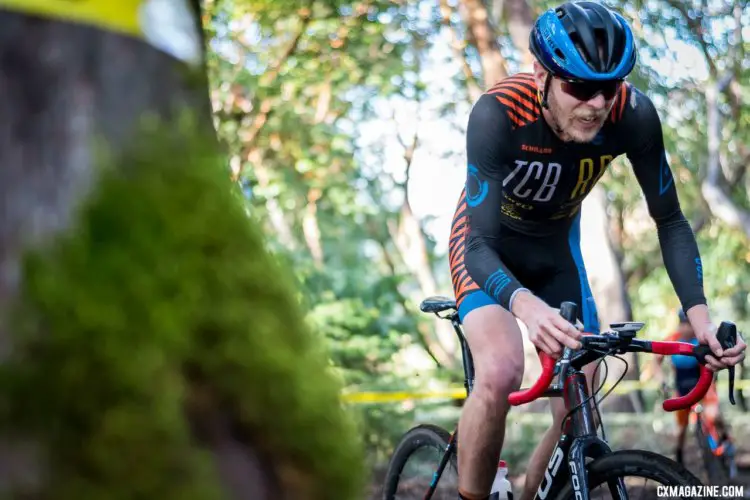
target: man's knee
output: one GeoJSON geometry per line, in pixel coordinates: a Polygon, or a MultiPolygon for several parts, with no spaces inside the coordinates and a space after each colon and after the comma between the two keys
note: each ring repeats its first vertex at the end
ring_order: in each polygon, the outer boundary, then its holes
{"type": "Polygon", "coordinates": [[[475,391],[480,392],[485,396],[495,401],[507,401],[508,395],[513,392],[519,390],[522,382],[523,372],[523,360],[519,360],[508,357],[498,356],[496,363],[489,363],[481,368],[481,375],[478,370],[475,387],[475,391]]]}

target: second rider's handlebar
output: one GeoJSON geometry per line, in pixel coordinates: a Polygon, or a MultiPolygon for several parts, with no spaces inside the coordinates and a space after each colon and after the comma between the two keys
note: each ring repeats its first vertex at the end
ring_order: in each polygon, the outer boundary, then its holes
{"type": "MultiPolygon", "coordinates": [[[[712,353],[707,345],[695,345],[686,342],[672,341],[647,341],[634,338],[642,323],[630,328],[626,325],[600,335],[586,335],[580,340],[582,347],[577,350],[565,349],[562,358],[558,361],[542,351],[538,351],[543,371],[532,387],[511,393],[508,399],[509,403],[515,406],[525,404],[535,400],[544,395],[551,383],[555,374],[555,368],[559,363],[561,380],[566,376],[568,367],[579,369],[586,364],[614,353],[645,352],[663,355],[683,355],[695,357],[700,363],[700,377],[694,388],[686,395],[665,400],[663,404],[664,411],[672,411],[689,408],[704,397],[713,380],[713,373],[705,367],[705,356],[712,353]]],[[[734,346],[736,342],[736,326],[730,322],[722,322],[716,336],[724,350],[734,346]]],[[[571,302],[562,302],[559,313],[570,323],[575,324],[577,305],[571,302]]],[[[729,367],[728,371],[729,379],[729,400],[734,405],[733,387],[734,383],[734,367],[729,367]]]]}

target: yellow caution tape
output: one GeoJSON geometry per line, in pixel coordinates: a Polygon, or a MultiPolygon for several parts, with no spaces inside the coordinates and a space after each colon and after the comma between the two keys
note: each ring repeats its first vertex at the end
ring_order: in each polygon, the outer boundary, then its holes
{"type": "Polygon", "coordinates": [[[449,389],[442,391],[418,392],[401,391],[399,392],[358,392],[343,394],[344,401],[351,403],[393,402],[420,399],[462,399],[466,397],[466,392],[464,388],[458,389],[449,389]]]}
{"type": "Polygon", "coordinates": [[[188,0],[0,0],[0,9],[20,12],[25,14],[46,17],[62,21],[80,23],[138,38],[178,59],[191,63],[200,63],[202,56],[201,40],[196,19],[188,0]]]}
{"type": "MultiPolygon", "coordinates": [[[[378,403],[397,402],[411,400],[440,399],[463,399],[467,396],[464,388],[448,388],[444,390],[428,391],[406,391],[384,392],[366,391],[345,393],[341,395],[344,402],[351,403],[378,403]]],[[[620,395],[629,393],[639,389],[658,389],[659,385],[653,382],[643,382],[635,380],[624,380],[619,383],[611,393],[620,395]]],[[[750,389],[750,379],[735,380],[735,390],[750,389]]],[[[716,383],[720,396],[722,390],[726,391],[728,384],[726,380],[721,380],[716,383]]],[[[611,389],[612,383],[605,383],[603,388],[597,394],[602,395],[611,389]]]]}
{"type": "Polygon", "coordinates": [[[144,0],[0,0],[0,8],[67,21],[78,22],[92,25],[112,31],[119,32],[140,37],[142,36],[139,20],[139,10],[144,0]]]}

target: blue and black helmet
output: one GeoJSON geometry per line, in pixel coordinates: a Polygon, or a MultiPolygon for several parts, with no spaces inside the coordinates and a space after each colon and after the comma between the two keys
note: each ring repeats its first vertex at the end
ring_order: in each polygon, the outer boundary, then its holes
{"type": "Polygon", "coordinates": [[[567,3],[543,13],[537,20],[530,34],[530,50],[550,74],[568,80],[591,81],[616,80],[624,79],[632,70],[636,61],[636,50],[632,32],[625,19],[617,13],[598,3],[589,1],[567,3]]]}

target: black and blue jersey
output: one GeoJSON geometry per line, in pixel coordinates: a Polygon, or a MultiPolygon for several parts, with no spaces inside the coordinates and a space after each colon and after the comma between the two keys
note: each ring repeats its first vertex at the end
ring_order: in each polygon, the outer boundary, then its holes
{"type": "Polygon", "coordinates": [[[449,255],[454,290],[462,319],[470,310],[485,304],[497,303],[509,310],[514,293],[525,287],[556,308],[564,300],[578,302],[580,318],[588,331],[598,330],[598,321],[580,249],[580,205],[614,159],[623,154],[629,159],[657,229],[665,266],[684,310],[698,304],[705,304],[700,256],[693,232],[681,210],[674,181],[665,153],[660,119],[651,100],[632,85],[624,83],[615,99],[609,116],[595,139],[587,144],[561,141],[544,119],[535,82],[530,74],[521,73],[503,80],[481,96],[470,113],[466,143],[468,164],[466,181],[452,224],[449,255]]]}

